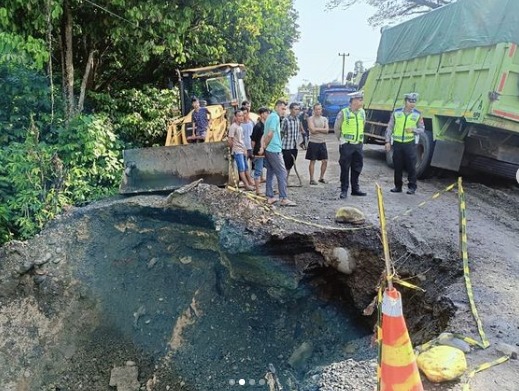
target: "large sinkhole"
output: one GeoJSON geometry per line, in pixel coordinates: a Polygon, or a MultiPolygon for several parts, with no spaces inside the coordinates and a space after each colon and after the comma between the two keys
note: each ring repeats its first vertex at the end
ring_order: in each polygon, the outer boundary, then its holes
{"type": "MultiPolygon", "coordinates": [[[[67,255],[73,282],[66,288],[31,271],[38,293],[39,306],[49,318],[59,310],[52,300],[66,289],[77,295],[77,306],[62,323],[63,332],[53,352],[47,355],[39,384],[45,385],[45,390],[127,390],[108,386],[111,368],[132,360],[138,368],[138,381],[142,390],[195,390],[268,389],[267,379],[274,373],[277,384],[288,390],[318,389],[301,387],[315,369],[348,359],[363,360],[376,358],[376,349],[370,345],[375,316],[365,317],[360,313],[375,298],[383,267],[377,231],[295,233],[256,235],[239,223],[215,223],[214,219],[201,213],[176,208],[170,209],[143,206],[128,202],[97,209],[83,216],[75,228],[60,234],[70,236],[67,255]],[[346,247],[354,265],[352,274],[340,273],[326,258],[327,252],[336,247],[346,247]]],[[[421,343],[445,329],[453,310],[449,300],[430,289],[427,293],[403,291],[411,334],[421,343]]],[[[428,268],[429,257],[408,256],[406,277],[420,284],[419,271],[428,268]]],[[[459,270],[450,270],[446,259],[442,283],[448,283],[459,276],[459,270]]],[[[429,278],[430,283],[441,288],[434,279],[429,278]]]]}
{"type": "MultiPolygon", "coordinates": [[[[140,357],[141,380],[155,376],[164,384],[184,390],[226,390],[242,379],[250,386],[260,387],[265,381],[266,372],[274,368],[282,385],[296,384],[310,368],[349,358],[363,359],[373,357],[375,351],[366,349],[370,329],[367,322],[361,321],[346,287],[341,282],[336,271],[319,265],[315,258],[305,261],[313,270],[301,270],[296,263],[318,257],[308,238],[298,236],[277,240],[265,245],[251,246],[248,251],[243,251],[244,232],[238,227],[226,226],[217,231],[211,222],[195,214],[149,208],[130,215],[110,216],[94,222],[96,237],[84,255],[89,261],[81,263],[80,280],[86,283],[88,293],[98,304],[102,318],[87,341],[94,349],[84,349],[95,355],[106,354],[125,357],[116,347],[124,342],[131,344],[140,357]],[[221,242],[227,242],[227,248],[239,248],[239,252],[231,253],[221,248],[221,242]],[[117,341],[111,352],[103,351],[117,341]]],[[[137,360],[129,354],[126,359],[137,360]]]]}

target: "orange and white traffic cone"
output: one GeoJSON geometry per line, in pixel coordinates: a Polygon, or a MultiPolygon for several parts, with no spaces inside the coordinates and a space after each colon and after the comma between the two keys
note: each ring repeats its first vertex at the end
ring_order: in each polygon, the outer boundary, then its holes
{"type": "Polygon", "coordinates": [[[381,356],[379,372],[379,390],[384,391],[423,391],[421,380],[415,357],[403,314],[401,295],[396,289],[386,289],[383,296],[382,304],[381,356]]]}

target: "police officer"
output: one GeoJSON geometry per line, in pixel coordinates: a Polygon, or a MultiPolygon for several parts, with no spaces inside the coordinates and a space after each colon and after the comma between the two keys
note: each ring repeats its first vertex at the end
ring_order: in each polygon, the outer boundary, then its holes
{"type": "Polygon", "coordinates": [[[404,95],[404,106],[395,110],[391,116],[386,132],[385,139],[385,149],[389,152],[393,147],[394,179],[394,183],[395,187],[389,191],[396,193],[402,192],[403,183],[402,178],[404,168],[408,174],[408,187],[407,194],[415,194],[417,187],[416,168],[417,156],[415,138],[419,135],[424,133],[424,124],[421,112],[415,109],[416,104],[419,94],[415,93],[408,93],[404,95]]]}
{"type": "Polygon", "coordinates": [[[340,199],[347,198],[350,179],[351,179],[351,195],[356,196],[364,196],[367,194],[361,191],[359,185],[359,178],[363,165],[363,151],[364,125],[366,116],[363,107],[363,92],[359,91],[347,95],[350,97],[350,106],[345,108],[338,113],[334,127],[335,134],[340,143],[340,157],[339,162],[341,170],[340,176],[341,186],[340,199]]]}

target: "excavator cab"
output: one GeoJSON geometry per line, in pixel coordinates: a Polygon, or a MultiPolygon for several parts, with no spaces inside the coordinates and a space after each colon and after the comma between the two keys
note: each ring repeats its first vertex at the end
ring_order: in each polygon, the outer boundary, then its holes
{"type": "Polygon", "coordinates": [[[123,151],[124,172],[119,191],[122,194],[130,194],[174,190],[195,180],[202,179],[207,183],[223,186],[229,182],[229,178],[235,174],[227,144],[224,140],[227,135],[227,128],[233,112],[246,98],[244,79],[245,69],[243,64],[227,63],[218,65],[181,70],[177,71],[180,89],[181,117],[173,119],[168,124],[165,147],[140,148],[123,151]],[[210,125],[203,140],[194,136],[192,122],[192,97],[206,102],[211,118],[210,125]]]}
{"type": "Polygon", "coordinates": [[[192,140],[192,98],[197,97],[201,102],[207,102],[207,108],[211,115],[212,125],[207,134],[204,142],[216,142],[222,140],[226,131],[227,123],[232,117],[232,113],[246,98],[244,81],[245,71],[243,64],[228,63],[219,65],[177,71],[181,94],[181,108],[182,118],[171,121],[168,127],[168,133],[165,146],[187,144],[192,140]]]}

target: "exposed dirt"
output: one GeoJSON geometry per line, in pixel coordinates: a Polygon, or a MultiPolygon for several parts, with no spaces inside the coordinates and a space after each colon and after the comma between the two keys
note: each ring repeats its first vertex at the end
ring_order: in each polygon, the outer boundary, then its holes
{"type": "MultiPolygon", "coordinates": [[[[453,174],[420,182],[417,195],[391,194],[392,172],[386,165],[382,147],[367,145],[361,183],[368,196],[339,200],[338,145],[330,134],[328,183],[310,187],[303,152],[297,163],[304,187],[289,187],[289,197],[298,203],[298,207],[266,209],[247,196],[202,185],[184,197],[142,196],[109,200],[71,211],[53,222],[40,236],[26,243],[13,243],[0,249],[0,370],[1,390],[114,390],[108,386],[111,368],[136,360],[142,390],[229,390],[237,388],[275,390],[277,380],[288,390],[373,390],[376,350],[369,344],[374,317],[360,317],[362,310],[372,301],[383,270],[375,189],[376,182],[383,186],[392,255],[399,276],[425,289],[425,293],[401,287],[407,323],[415,345],[426,342],[445,330],[480,339],[469,307],[458,250],[458,215],[456,191],[447,193],[432,201],[431,196],[457,180],[453,174]],[[323,254],[336,247],[347,248],[355,262],[355,272],[345,276],[326,264],[323,254]],[[362,227],[335,224],[335,210],[344,205],[359,207],[368,220],[362,227]]],[[[519,342],[519,298],[516,281],[519,271],[519,189],[514,184],[468,178],[466,182],[470,268],[474,294],[483,326],[492,345],[487,350],[475,349],[467,356],[470,369],[504,355],[494,347],[502,343],[500,350],[517,349],[519,342]]],[[[471,390],[519,390],[517,379],[518,361],[513,360],[477,374],[471,382],[471,390]]],[[[439,386],[424,382],[426,390],[459,390],[461,382],[439,386]]],[[[289,183],[298,183],[293,172],[289,183]]]]}

